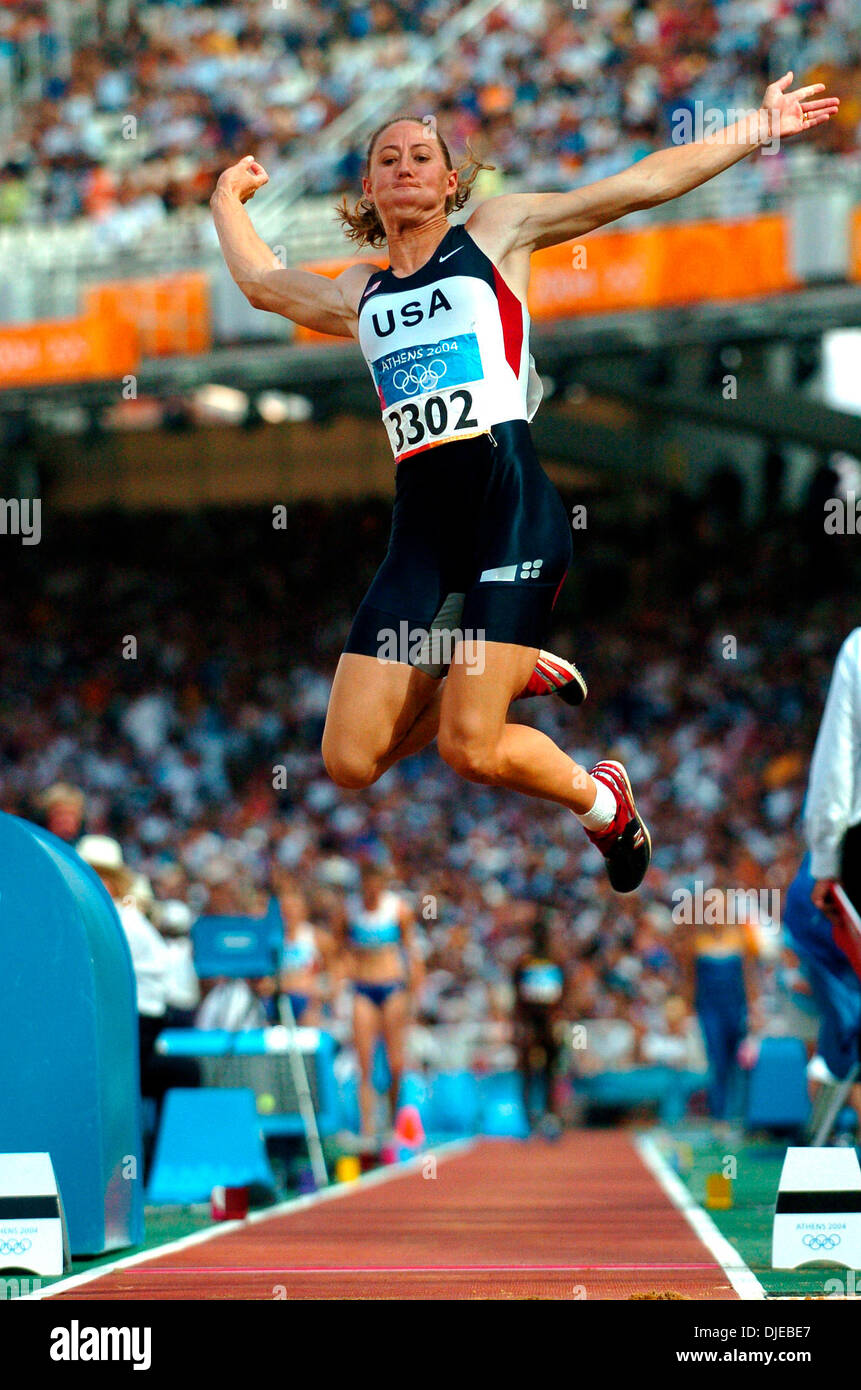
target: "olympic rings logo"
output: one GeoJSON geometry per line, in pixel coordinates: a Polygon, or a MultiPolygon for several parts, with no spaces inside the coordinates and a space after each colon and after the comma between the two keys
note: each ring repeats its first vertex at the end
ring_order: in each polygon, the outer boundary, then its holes
{"type": "Polygon", "coordinates": [[[806,1234],[803,1238],[803,1243],[808,1249],[815,1250],[831,1250],[837,1247],[841,1242],[841,1237],[838,1235],[828,1235],[806,1234]]]}
{"type": "Polygon", "coordinates": [[[420,391],[433,391],[446,372],[446,362],[438,359],[425,363],[417,363],[412,365],[409,371],[400,370],[395,372],[392,378],[394,389],[407,395],[413,395],[420,391]]]}
{"type": "Polygon", "coordinates": [[[14,1255],[23,1254],[30,1250],[32,1242],[29,1238],[14,1239],[0,1240],[0,1255],[14,1255]]]}

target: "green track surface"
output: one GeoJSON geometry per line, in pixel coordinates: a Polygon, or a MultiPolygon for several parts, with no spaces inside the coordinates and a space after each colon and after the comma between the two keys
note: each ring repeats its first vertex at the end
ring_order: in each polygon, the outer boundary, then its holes
{"type": "Polygon", "coordinates": [[[817,1264],[790,1271],[771,1269],[771,1247],[774,1207],[787,1144],[770,1139],[735,1135],[719,1139],[710,1127],[680,1127],[652,1134],[660,1151],[676,1172],[696,1202],[705,1209],[706,1179],[709,1174],[726,1172],[730,1165],[725,1165],[726,1158],[736,1159],[732,1209],[726,1210],[706,1209],[717,1229],[734,1247],[770,1297],[833,1297],[835,1286],[825,1287],[828,1281],[840,1280],[841,1293],[861,1296],[861,1274],[856,1275],[840,1266],[817,1264]]]}
{"type": "MultiPolygon", "coordinates": [[[[73,1260],[71,1272],[63,1278],[88,1273],[103,1265],[112,1264],[118,1260],[157,1248],[175,1240],[205,1229],[214,1224],[207,1207],[178,1207],[147,1207],[145,1213],[145,1239],[141,1244],[119,1250],[115,1250],[90,1258],[73,1260]]],[[[11,1276],[7,1281],[7,1290],[0,1289],[0,1299],[13,1296],[20,1282],[11,1276]]],[[[30,1278],[29,1287],[45,1289],[59,1280],[44,1278],[39,1282],[30,1278]]],[[[26,1276],[21,1276],[22,1284],[26,1276]]]]}

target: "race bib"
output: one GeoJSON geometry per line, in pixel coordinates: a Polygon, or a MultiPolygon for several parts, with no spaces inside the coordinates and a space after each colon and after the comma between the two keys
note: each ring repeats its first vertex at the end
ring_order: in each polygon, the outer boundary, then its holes
{"type": "Polygon", "coordinates": [[[382,416],[395,459],[453,440],[491,431],[492,418],[478,341],[475,333],[466,333],[394,351],[375,360],[372,369],[382,407],[382,416]]]}

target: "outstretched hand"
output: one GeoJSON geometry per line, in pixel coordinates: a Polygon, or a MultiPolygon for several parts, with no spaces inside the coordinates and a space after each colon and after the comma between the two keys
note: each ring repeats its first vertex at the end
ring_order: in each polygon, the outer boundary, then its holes
{"type": "Polygon", "coordinates": [[[787,91],[793,79],[794,73],[790,71],[767,87],[763,101],[763,109],[770,112],[770,134],[786,138],[811,129],[828,121],[838,110],[841,101],[836,96],[812,100],[819,93],[825,90],[825,83],[818,83],[791,91],[787,91]]]}
{"type": "Polygon", "coordinates": [[[243,205],[253,197],[255,193],[269,181],[269,177],[262,165],[257,162],[254,156],[249,155],[223,172],[218,179],[217,188],[236,196],[243,205]]]}

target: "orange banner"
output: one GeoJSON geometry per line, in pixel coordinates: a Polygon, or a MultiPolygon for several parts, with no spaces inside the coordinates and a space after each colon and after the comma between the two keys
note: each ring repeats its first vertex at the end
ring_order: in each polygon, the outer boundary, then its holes
{"type": "Polygon", "coordinates": [[[102,283],[88,290],[83,298],[86,310],[94,314],[120,318],[132,325],[137,332],[142,357],[156,357],[207,352],[211,347],[209,276],[203,272],[182,272],[173,275],[102,283]]]}
{"type": "Polygon", "coordinates": [[[0,327],[0,389],[18,386],[117,378],[135,370],[140,363],[135,331],[125,323],[112,318],[87,315],[74,320],[48,321],[25,325],[0,327]]]}
{"type": "Polygon", "coordinates": [[[798,288],[789,270],[788,240],[785,219],[778,214],[730,222],[683,223],[628,232],[607,232],[537,252],[533,258],[529,300],[530,314],[535,320],[637,308],[665,307],[707,300],[743,298],[798,288]]]}

